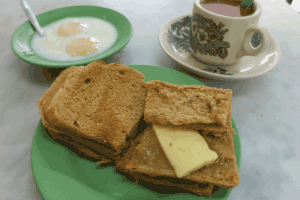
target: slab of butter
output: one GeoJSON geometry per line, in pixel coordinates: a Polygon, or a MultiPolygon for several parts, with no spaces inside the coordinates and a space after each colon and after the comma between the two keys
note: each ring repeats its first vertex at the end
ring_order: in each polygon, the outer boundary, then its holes
{"type": "Polygon", "coordinates": [[[197,170],[206,165],[212,164],[216,161],[218,157],[217,153],[209,149],[208,145],[203,137],[195,130],[183,129],[171,126],[167,126],[155,124],[153,124],[153,129],[167,157],[171,164],[174,168],[176,174],[179,178],[187,175],[192,172],[197,170]]]}

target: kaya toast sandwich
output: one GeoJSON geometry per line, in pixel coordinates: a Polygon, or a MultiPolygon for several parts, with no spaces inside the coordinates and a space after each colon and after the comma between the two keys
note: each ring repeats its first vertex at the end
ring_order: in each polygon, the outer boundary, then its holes
{"type": "MultiPolygon", "coordinates": [[[[128,67],[117,63],[106,65],[101,61],[96,61],[84,67],[71,67],[62,72],[49,89],[38,102],[43,124],[53,138],[60,139],[65,137],[64,141],[79,145],[86,147],[82,150],[83,155],[88,150],[98,155],[103,155],[110,159],[117,159],[124,150],[128,147],[131,139],[135,137],[143,114],[148,86],[143,80],[145,78],[143,74],[134,69],[128,67]]],[[[96,159],[94,154],[92,157],[96,159]]]]}
{"type": "Polygon", "coordinates": [[[48,90],[38,103],[39,103],[40,113],[44,127],[48,135],[57,142],[66,147],[77,154],[81,157],[86,158],[90,160],[96,161],[109,162],[112,160],[96,152],[89,148],[85,147],[85,146],[78,143],[72,139],[71,134],[68,135],[67,133],[63,132],[59,132],[52,126],[48,123],[44,114],[44,108],[47,108],[52,99],[56,93],[60,88],[67,78],[68,75],[74,71],[80,69],[80,67],[77,67],[73,66],[69,68],[68,68],[60,73],[60,74],[56,79],[51,86],[51,89],[48,90]],[[41,102],[43,102],[43,105],[41,105],[41,102]],[[44,99],[47,98],[47,100],[44,99]]]}
{"type": "MultiPolygon", "coordinates": [[[[143,133],[139,135],[128,150],[116,164],[116,168],[122,172],[127,173],[134,177],[137,182],[140,180],[157,184],[174,186],[179,187],[197,195],[205,196],[209,196],[220,187],[232,188],[238,185],[240,181],[237,167],[232,133],[230,129],[223,133],[221,137],[216,137],[212,134],[202,135],[211,150],[215,151],[218,155],[218,159],[212,164],[208,166],[205,166],[181,178],[177,178],[175,171],[166,156],[152,128],[149,126],[143,133]]],[[[232,126],[230,119],[227,126],[232,126]]],[[[230,117],[231,120],[231,112],[229,112],[230,117]]]]}
{"type": "Polygon", "coordinates": [[[144,118],[147,123],[154,123],[164,125],[172,125],[195,130],[202,130],[215,133],[222,133],[226,131],[228,127],[226,122],[232,118],[227,118],[232,97],[232,90],[228,89],[220,89],[203,86],[196,86],[176,85],[160,81],[150,81],[144,114],[144,118]]]}

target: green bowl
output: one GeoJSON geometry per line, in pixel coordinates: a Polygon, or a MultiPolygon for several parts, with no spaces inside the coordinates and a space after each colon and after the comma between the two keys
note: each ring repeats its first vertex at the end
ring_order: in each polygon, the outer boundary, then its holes
{"type": "MultiPolygon", "coordinates": [[[[208,199],[221,200],[225,200],[230,194],[232,189],[221,188],[218,192],[208,197],[197,196],[187,193],[162,194],[152,191],[137,184],[129,181],[124,177],[116,172],[114,167],[102,167],[98,164],[79,157],[65,147],[53,141],[46,133],[41,120],[37,127],[32,144],[32,170],[38,189],[45,200],[64,200],[68,199],[75,200],[80,200],[84,199],[93,200],[99,199],[104,200],[151,200],[155,199],[174,200],[204,200],[208,199]]],[[[183,73],[172,69],[155,66],[145,65],[128,65],[141,72],[146,76],[145,81],[156,80],[164,81],[176,84],[195,85],[204,85],[203,83],[183,73]]],[[[239,134],[234,134],[233,134],[236,159],[238,168],[240,168],[241,160],[241,144],[239,134]]],[[[238,133],[238,130],[233,119],[232,120],[234,129],[238,133]]]]}
{"type": "Polygon", "coordinates": [[[120,13],[110,9],[101,7],[93,6],[72,6],[70,7],[66,7],[53,10],[37,15],[37,19],[42,27],[44,27],[56,21],[69,17],[91,17],[100,19],[105,21],[113,25],[117,31],[117,38],[114,44],[110,48],[103,52],[94,56],[74,61],[61,61],[51,60],[41,56],[35,53],[32,47],[31,43],[36,31],[32,25],[28,20],[20,26],[14,33],[11,40],[11,45],[12,49],[17,56],[23,60],[31,64],[47,68],[66,68],[72,66],[78,66],[85,65],[97,60],[101,60],[109,57],[113,55],[118,52],[126,46],[132,37],[133,31],[131,24],[127,18],[120,13]]]}

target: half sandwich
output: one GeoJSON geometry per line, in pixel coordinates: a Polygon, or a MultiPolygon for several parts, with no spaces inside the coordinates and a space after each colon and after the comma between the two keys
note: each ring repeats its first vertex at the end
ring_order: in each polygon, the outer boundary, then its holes
{"type": "Polygon", "coordinates": [[[146,101],[146,105],[144,114],[144,118],[147,123],[153,123],[167,125],[179,126],[185,128],[197,130],[201,130],[214,133],[214,134],[219,135],[224,132],[229,128],[233,129],[227,126],[227,121],[232,119],[227,117],[232,97],[232,90],[228,89],[220,89],[203,86],[198,86],[194,85],[190,86],[186,85],[177,85],[156,80],[150,82],[146,101]]]}
{"type": "MultiPolygon", "coordinates": [[[[150,126],[141,134],[140,134],[128,150],[116,164],[116,168],[122,172],[131,175],[138,183],[140,180],[156,184],[172,186],[178,187],[200,196],[209,196],[220,187],[232,188],[238,185],[240,181],[236,161],[233,139],[232,132],[229,130],[225,132],[219,137],[215,137],[213,133],[202,135],[211,150],[215,151],[218,155],[218,159],[212,164],[208,166],[205,166],[195,171],[184,177],[178,178],[173,167],[166,156],[150,124],[150,126]]],[[[231,120],[229,120],[227,126],[232,127],[231,120]]],[[[228,113],[228,114],[231,119],[231,112],[228,113]]],[[[231,104],[230,106],[230,111],[231,111],[231,104]]]]}
{"type": "Polygon", "coordinates": [[[118,63],[106,65],[103,61],[96,61],[84,67],[71,67],[65,70],[60,74],[47,92],[42,97],[38,102],[43,124],[52,138],[68,147],[76,153],[85,155],[90,159],[96,161],[102,160],[117,159],[128,147],[132,139],[134,139],[139,129],[145,126],[142,119],[148,87],[147,83],[143,82],[144,75],[138,71],[118,63]]]}

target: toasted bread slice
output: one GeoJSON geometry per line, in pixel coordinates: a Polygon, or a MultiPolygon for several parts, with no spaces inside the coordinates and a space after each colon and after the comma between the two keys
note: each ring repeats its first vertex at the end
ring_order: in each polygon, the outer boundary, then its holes
{"type": "Polygon", "coordinates": [[[46,124],[58,133],[63,133],[72,136],[73,140],[86,146],[94,149],[111,159],[115,159],[119,157],[124,148],[128,147],[130,139],[134,137],[138,126],[143,114],[148,86],[143,80],[144,78],[143,74],[133,69],[118,63],[107,65],[102,61],[98,61],[90,64],[85,67],[80,67],[77,69],[71,69],[60,75],[38,103],[44,125],[46,124]]]}
{"type": "Polygon", "coordinates": [[[70,67],[61,72],[60,74],[52,84],[50,88],[48,89],[37,103],[41,114],[42,120],[44,123],[44,112],[47,108],[55,95],[67,79],[68,75],[77,70],[79,70],[79,68],[75,66],[71,66],[73,67],[70,67]]]}
{"type": "MultiPolygon", "coordinates": [[[[223,137],[221,136],[227,133],[225,132],[234,132],[232,133],[237,134],[232,126],[232,105],[231,103],[228,110],[227,119],[227,126],[224,130],[223,132],[219,132],[219,130],[216,132],[212,131],[214,130],[213,127],[197,130],[202,132],[200,133],[203,135],[208,135],[208,134],[212,135],[216,137],[223,137]]],[[[188,127],[187,125],[186,127],[188,127]]]]}
{"type": "Polygon", "coordinates": [[[57,142],[67,147],[74,152],[80,156],[85,158],[89,160],[95,161],[110,162],[111,160],[103,155],[96,152],[89,148],[77,143],[72,139],[71,134],[69,135],[66,133],[60,133],[55,130],[55,127],[53,127],[48,123],[44,114],[45,109],[48,107],[52,99],[63,84],[66,80],[68,76],[68,75],[77,70],[79,70],[82,68],[73,66],[61,72],[61,73],[52,84],[50,89],[46,91],[46,92],[38,102],[39,110],[40,108],[40,113],[44,127],[48,135],[57,142]]]}
{"type": "Polygon", "coordinates": [[[65,146],[72,151],[81,157],[85,158],[92,161],[103,162],[107,163],[111,161],[112,160],[96,151],[77,142],[73,140],[72,135],[67,133],[62,132],[58,132],[55,128],[48,123],[44,114],[44,112],[57,92],[61,87],[66,80],[69,74],[73,73],[74,71],[82,69],[82,67],[79,67],[73,66],[61,72],[61,73],[56,79],[51,86],[49,90],[47,90],[40,100],[38,102],[38,106],[40,110],[40,114],[42,119],[42,122],[47,133],[52,139],[64,146],[65,146]]]}
{"type": "Polygon", "coordinates": [[[197,188],[198,183],[207,184],[211,184],[216,186],[220,186],[228,188],[232,188],[238,185],[240,181],[236,161],[233,141],[232,132],[228,132],[220,137],[216,137],[212,135],[202,135],[207,142],[210,149],[218,153],[219,157],[217,161],[210,166],[206,166],[186,176],[179,179],[176,175],[174,169],[169,162],[154,133],[150,125],[135,141],[121,159],[116,164],[116,168],[121,171],[134,175],[142,176],[146,179],[153,179],[153,183],[155,181],[161,180],[161,183],[166,182],[172,182],[182,188],[180,185],[182,183],[190,186],[186,189],[193,192],[190,188],[197,188]]]}
{"type": "Polygon", "coordinates": [[[172,125],[181,126],[197,130],[205,130],[217,132],[225,132],[227,125],[227,120],[228,112],[232,97],[232,91],[229,89],[220,89],[203,86],[195,86],[176,85],[160,81],[150,81],[144,114],[145,121],[149,123],[153,123],[165,125],[172,125]]]}

